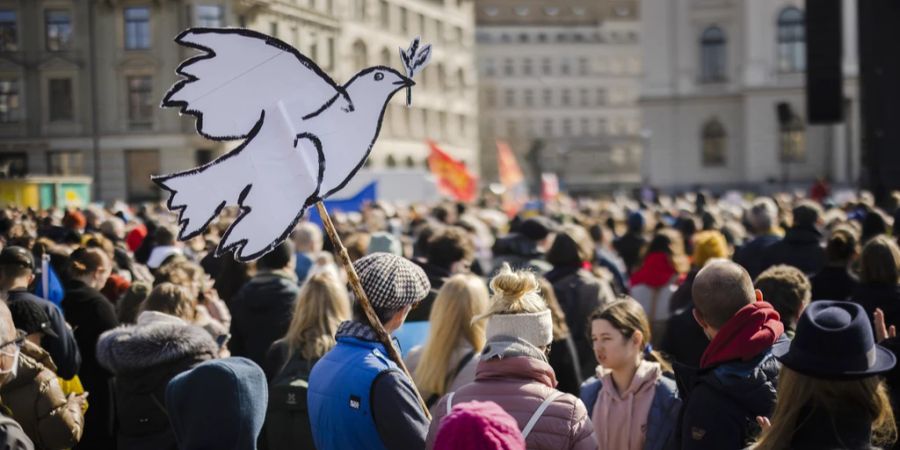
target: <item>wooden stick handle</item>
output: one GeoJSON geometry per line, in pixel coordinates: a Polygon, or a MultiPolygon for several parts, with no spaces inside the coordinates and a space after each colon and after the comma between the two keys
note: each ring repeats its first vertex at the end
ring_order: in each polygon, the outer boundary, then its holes
{"type": "Polygon", "coordinates": [[[365,314],[369,324],[375,332],[390,357],[401,369],[407,376],[426,417],[431,420],[430,412],[416,386],[409,371],[393,343],[391,338],[377,317],[362,287],[361,282],[353,266],[346,248],[345,248],[323,203],[320,201],[315,204],[329,238],[334,246],[334,251],[345,269],[349,279],[349,283],[361,308],[365,314]]]}

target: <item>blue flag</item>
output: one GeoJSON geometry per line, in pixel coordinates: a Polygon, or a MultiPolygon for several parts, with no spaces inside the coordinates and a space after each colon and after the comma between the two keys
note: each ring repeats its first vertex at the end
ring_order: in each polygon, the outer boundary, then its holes
{"type": "MultiPolygon", "coordinates": [[[[362,189],[355,195],[349,198],[343,199],[327,199],[323,202],[330,213],[339,211],[344,212],[360,212],[365,204],[373,202],[377,199],[377,181],[373,181],[362,189]]],[[[313,207],[308,209],[309,221],[322,227],[323,225],[317,209],[313,207]]]]}

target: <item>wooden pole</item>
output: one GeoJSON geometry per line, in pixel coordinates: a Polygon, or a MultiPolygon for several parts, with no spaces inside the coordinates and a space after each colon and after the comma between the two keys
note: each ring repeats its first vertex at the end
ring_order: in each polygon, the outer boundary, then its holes
{"type": "Polygon", "coordinates": [[[353,266],[346,248],[345,248],[323,203],[319,201],[316,206],[326,231],[334,246],[334,251],[346,270],[351,288],[370,325],[373,329],[386,350],[389,356],[401,369],[407,376],[426,417],[431,420],[430,412],[416,386],[409,371],[396,348],[390,336],[384,328],[374,311],[370,303],[353,266]]]}

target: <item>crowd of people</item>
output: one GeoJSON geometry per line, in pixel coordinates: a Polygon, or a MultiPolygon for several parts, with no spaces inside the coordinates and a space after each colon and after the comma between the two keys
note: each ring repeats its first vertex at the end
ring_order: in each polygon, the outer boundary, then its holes
{"type": "Polygon", "coordinates": [[[232,210],[193,239],[181,242],[175,216],[157,204],[36,210],[6,206],[0,214],[0,448],[21,449],[427,449],[849,449],[896,448],[900,394],[896,325],[900,325],[900,194],[877,206],[870,195],[807,198],[797,194],[762,197],[694,193],[641,200],[619,197],[597,200],[560,199],[510,216],[490,200],[472,204],[399,205],[375,201],[359,212],[334,212],[333,219],[379,326],[375,327],[349,287],[349,275],[331,254],[335,247],[317,224],[303,220],[287,240],[251,264],[215,252],[221,236],[239,216],[232,210]],[[404,361],[395,361],[377,327],[391,335],[404,361]]]}

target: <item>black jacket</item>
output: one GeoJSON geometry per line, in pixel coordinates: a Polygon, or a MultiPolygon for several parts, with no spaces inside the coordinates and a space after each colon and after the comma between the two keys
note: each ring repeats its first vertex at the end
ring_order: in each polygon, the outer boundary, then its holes
{"type": "Polygon", "coordinates": [[[824,268],[814,276],[810,278],[812,289],[812,300],[846,300],[850,298],[859,283],[858,278],[849,271],[846,267],[840,266],[830,266],[824,268]]]}
{"type": "Polygon", "coordinates": [[[41,339],[41,345],[50,355],[57,367],[57,375],[64,379],[69,379],[78,373],[81,362],[81,356],[73,333],[66,323],[60,310],[52,303],[22,289],[9,290],[8,303],[19,301],[32,301],[40,305],[50,320],[50,328],[56,333],[58,337],[46,335],[41,339]]]}
{"type": "MultiPolygon", "coordinates": [[[[676,379],[683,404],[679,441],[683,450],[704,449],[727,450],[743,449],[756,438],[760,430],[756,422],[756,416],[770,417],[775,405],[777,378],[781,364],[767,351],[748,361],[734,361],[703,369],[695,369],[676,364],[676,379]]],[[[786,335],[778,340],[787,340],[786,335]]]]}
{"type": "MultiPolygon", "coordinates": [[[[565,336],[567,337],[552,342],[548,360],[555,374],[558,383],[557,390],[574,395],[579,395],[581,381],[585,379],[582,375],[581,370],[582,366],[580,362],[578,353],[572,336],[565,336]]],[[[585,362],[585,366],[595,367],[594,360],[585,362]]]]}
{"type": "Polygon", "coordinates": [[[755,238],[738,249],[735,253],[733,258],[734,262],[744,267],[754,280],[766,267],[763,267],[763,260],[766,249],[773,244],[778,242],[782,239],[776,235],[762,235],[755,238]]]}
{"type": "Polygon", "coordinates": [[[448,277],[452,275],[448,269],[420,260],[413,261],[422,268],[429,280],[431,287],[428,294],[417,307],[409,312],[406,322],[428,321],[431,309],[439,291],[448,277]]]}
{"type": "Polygon", "coordinates": [[[552,285],[560,306],[566,317],[566,321],[576,348],[581,367],[581,378],[575,389],[579,387],[581,381],[594,375],[595,359],[589,331],[589,318],[591,314],[603,305],[614,299],[608,298],[610,290],[603,287],[603,281],[597,278],[586,270],[576,267],[558,267],[547,273],[546,278],[552,285]]]}
{"type": "Polygon", "coordinates": [[[291,320],[295,302],[299,292],[299,287],[293,278],[279,271],[261,273],[251,279],[233,298],[231,308],[232,319],[231,328],[232,336],[229,347],[233,356],[245,356],[259,365],[264,364],[266,353],[274,342],[285,335],[291,320]]]}
{"type": "Polygon", "coordinates": [[[145,321],[143,316],[139,316],[138,325],[120,327],[103,334],[97,343],[97,356],[100,364],[115,374],[113,393],[118,444],[120,449],[177,450],[177,443],[164,406],[166,385],[176,375],[187,370],[204,361],[217,358],[218,347],[208,332],[201,328],[169,318],[160,313],[155,313],[164,320],[153,322],[145,321]]]}
{"type": "Polygon", "coordinates": [[[826,259],[825,251],[822,245],[822,235],[817,229],[793,227],[788,230],[784,239],[769,246],[763,251],[762,271],[775,265],[782,264],[793,266],[810,276],[819,272],[825,267],[826,259]]]}
{"type": "Polygon", "coordinates": [[[690,367],[699,367],[702,356],[710,342],[693,316],[693,302],[677,311],[667,320],[666,333],[662,340],[661,351],[674,361],[680,364],[690,367]]]}
{"type": "Polygon", "coordinates": [[[900,327],[900,285],[896,284],[877,284],[861,283],[856,288],[851,296],[851,301],[858,303],[865,309],[870,320],[873,320],[874,311],[879,308],[885,313],[885,322],[888,326],[893,325],[900,327]]]}
{"type": "Polygon", "coordinates": [[[110,395],[109,384],[112,374],[99,364],[96,355],[96,346],[99,336],[104,332],[118,325],[113,305],[98,291],[77,280],[70,280],[66,286],[66,293],[62,303],[66,319],[72,326],[75,339],[78,345],[82,360],[79,376],[85,390],[90,393],[90,406],[85,415],[85,426],[83,436],[76,449],[99,450],[115,448],[113,435],[110,429],[110,395]]]}
{"type": "Polygon", "coordinates": [[[875,449],[871,442],[872,436],[871,430],[872,422],[866,415],[865,411],[839,411],[837,415],[831,416],[822,408],[806,407],[800,414],[797,427],[792,438],[790,448],[796,450],[866,450],[875,449]]]}

